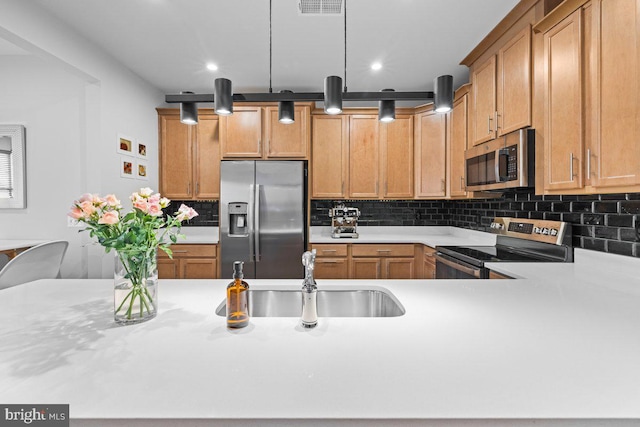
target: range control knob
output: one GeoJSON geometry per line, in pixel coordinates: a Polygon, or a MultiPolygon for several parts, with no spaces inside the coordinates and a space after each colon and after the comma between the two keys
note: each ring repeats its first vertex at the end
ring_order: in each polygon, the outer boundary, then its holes
{"type": "Polygon", "coordinates": [[[535,226],[533,229],[533,233],[536,234],[540,234],[542,233],[542,229],[539,227],[535,226]]]}
{"type": "Polygon", "coordinates": [[[545,235],[549,235],[549,229],[545,227],[545,228],[542,229],[542,234],[545,235]]]}
{"type": "Polygon", "coordinates": [[[551,230],[550,228],[550,235],[553,236],[557,236],[558,234],[558,229],[556,229],[552,228],[551,230]]]}

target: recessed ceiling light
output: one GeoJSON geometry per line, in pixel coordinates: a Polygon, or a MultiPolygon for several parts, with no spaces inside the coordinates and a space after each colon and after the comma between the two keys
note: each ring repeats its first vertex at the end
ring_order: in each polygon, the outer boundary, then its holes
{"type": "Polygon", "coordinates": [[[218,70],[218,66],[216,64],[212,63],[208,63],[206,66],[206,68],[210,71],[216,71],[218,70]]]}
{"type": "Polygon", "coordinates": [[[371,65],[371,69],[375,71],[380,70],[382,68],[382,64],[379,62],[375,62],[371,65]]]}

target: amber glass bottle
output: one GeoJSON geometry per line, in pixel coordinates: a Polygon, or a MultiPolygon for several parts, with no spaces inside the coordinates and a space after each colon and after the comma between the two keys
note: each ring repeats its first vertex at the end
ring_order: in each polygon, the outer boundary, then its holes
{"type": "Polygon", "coordinates": [[[239,328],[246,327],[249,323],[249,285],[243,279],[243,262],[237,261],[233,265],[234,269],[233,280],[227,287],[227,302],[226,306],[227,320],[227,327],[232,328],[239,328]]]}

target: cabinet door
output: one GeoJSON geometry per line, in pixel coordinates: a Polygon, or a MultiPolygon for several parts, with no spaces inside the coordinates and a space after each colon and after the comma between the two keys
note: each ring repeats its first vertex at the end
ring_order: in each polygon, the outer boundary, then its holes
{"type": "Polygon", "coordinates": [[[488,141],[496,137],[496,127],[495,123],[496,105],[496,58],[493,56],[485,62],[473,70],[472,79],[473,106],[472,110],[473,118],[472,122],[473,126],[473,146],[488,141]]]}
{"type": "Polygon", "coordinates": [[[234,111],[232,115],[226,116],[222,116],[220,120],[220,138],[223,158],[258,158],[262,157],[262,107],[238,107],[234,106],[234,111]]]}
{"type": "Polygon", "coordinates": [[[270,158],[308,158],[308,148],[310,136],[308,123],[309,117],[309,107],[303,106],[295,106],[295,119],[294,123],[288,124],[283,124],[278,121],[278,107],[270,107],[266,108],[266,156],[270,158]]]}
{"type": "Polygon", "coordinates": [[[384,279],[416,279],[415,270],[415,258],[387,258],[383,260],[384,262],[384,279]]]}
{"type": "Polygon", "coordinates": [[[454,102],[453,109],[450,116],[451,124],[451,134],[449,148],[449,196],[454,197],[464,197],[467,195],[465,187],[465,150],[467,149],[468,133],[467,117],[468,105],[468,96],[466,93],[454,102]]]}
{"type": "Polygon", "coordinates": [[[353,115],[350,119],[349,144],[349,186],[348,197],[355,198],[379,198],[379,129],[377,116],[353,115]]]}
{"type": "Polygon", "coordinates": [[[161,257],[159,256],[157,260],[158,276],[159,279],[178,279],[180,272],[179,266],[180,260],[161,257]]]}
{"type": "Polygon", "coordinates": [[[498,52],[497,104],[498,116],[495,125],[498,130],[498,134],[502,135],[529,126],[531,122],[531,89],[532,85],[531,72],[531,29],[528,25],[502,48],[498,52]]]}
{"type": "Polygon", "coordinates": [[[592,80],[596,84],[593,104],[596,110],[591,122],[596,124],[594,150],[587,153],[592,157],[586,160],[588,171],[592,173],[591,184],[599,187],[626,186],[640,183],[640,2],[636,0],[598,0],[593,2],[595,61],[592,80]]]}
{"type": "Polygon", "coordinates": [[[313,116],[312,160],[311,197],[316,198],[344,198],[348,178],[347,174],[348,156],[348,116],[313,116]]]}
{"type": "Polygon", "coordinates": [[[435,249],[427,246],[423,246],[423,278],[428,279],[436,279],[436,265],[434,256],[436,252],[435,249]]]}
{"type": "Polygon", "coordinates": [[[160,190],[162,195],[171,199],[185,200],[193,197],[192,179],[193,175],[192,162],[192,151],[191,126],[180,123],[179,114],[173,115],[159,115],[160,137],[160,190]]]}
{"type": "Polygon", "coordinates": [[[345,279],[349,278],[348,271],[348,258],[316,258],[314,273],[314,277],[317,279],[345,279]]]}
{"type": "Polygon", "coordinates": [[[543,34],[544,52],[543,76],[544,86],[544,165],[545,169],[544,180],[544,190],[581,189],[583,176],[581,172],[583,140],[582,97],[581,9],[572,14],[543,34]]]}
{"type": "Polygon", "coordinates": [[[185,258],[181,260],[181,269],[182,267],[181,277],[185,279],[213,279],[217,278],[217,260],[214,258],[185,258]]]}
{"type": "Polygon", "coordinates": [[[432,111],[422,114],[416,118],[420,122],[417,123],[416,142],[416,197],[444,197],[446,193],[445,183],[446,177],[446,115],[436,113],[432,111]]]}
{"type": "Polygon", "coordinates": [[[382,258],[361,258],[355,257],[351,259],[350,266],[351,278],[356,279],[382,279],[382,258]]]}
{"type": "Polygon", "coordinates": [[[413,192],[414,137],[413,120],[413,116],[398,116],[394,122],[380,124],[381,172],[383,187],[381,193],[384,198],[413,198],[413,192]]]}
{"type": "Polygon", "coordinates": [[[195,155],[195,197],[198,199],[218,199],[220,186],[220,157],[219,134],[219,123],[218,116],[214,115],[200,115],[198,124],[196,128],[195,155]]]}

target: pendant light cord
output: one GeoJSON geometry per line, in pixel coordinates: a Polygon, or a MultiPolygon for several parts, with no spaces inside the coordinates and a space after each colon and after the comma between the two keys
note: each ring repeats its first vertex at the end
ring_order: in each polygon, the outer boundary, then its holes
{"type": "Polygon", "coordinates": [[[344,0],[344,91],[346,94],[347,90],[347,0],[344,0]]]}
{"type": "Polygon", "coordinates": [[[269,93],[272,93],[272,37],[272,0],[269,0],[269,93]]]}

